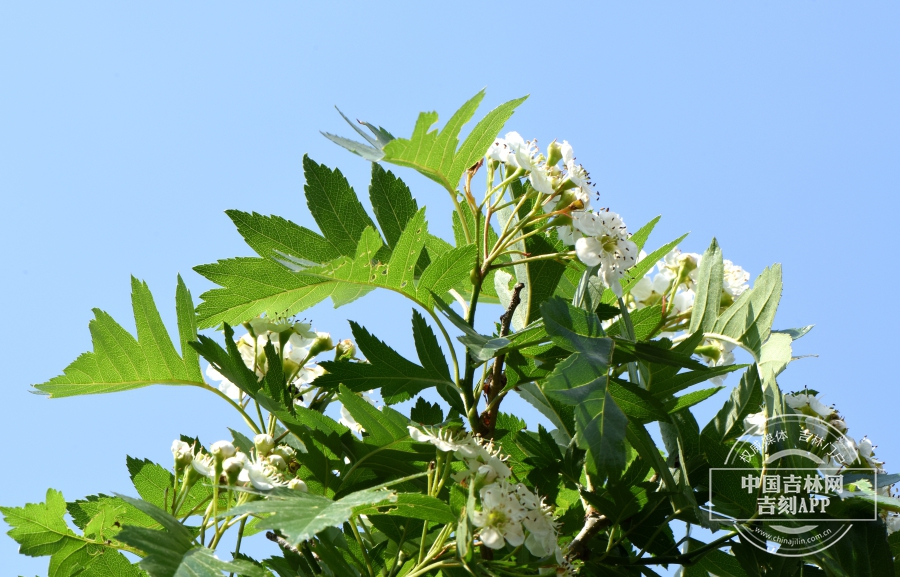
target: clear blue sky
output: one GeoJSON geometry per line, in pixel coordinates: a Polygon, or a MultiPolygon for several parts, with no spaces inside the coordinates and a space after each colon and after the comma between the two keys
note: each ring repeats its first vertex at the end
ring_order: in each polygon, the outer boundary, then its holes
{"type": "MultiPolygon", "coordinates": [[[[48,485],[60,489],[69,500],[98,492],[132,492],[125,467],[126,453],[168,464],[170,441],[182,432],[212,442],[237,425],[222,402],[193,389],[154,387],[122,394],[50,401],[28,393],[28,386],[56,375],[89,345],[90,308],[100,306],[130,327],[129,274],[148,281],[167,322],[173,320],[175,275],[181,273],[197,298],[210,285],[190,270],[196,265],[250,252],[223,213],[228,207],[277,214],[311,226],[302,196],[301,155],[341,168],[358,190],[366,191],[369,165],[320,137],[318,130],[348,132],[332,106],[407,136],[419,111],[435,109],[445,118],[477,90],[488,86],[487,106],[531,93],[507,127],[545,144],[556,137],[572,142],[607,204],[635,228],[659,213],[664,216],[651,245],[693,231],[683,247],[700,253],[715,235],[729,258],[755,275],[774,261],[784,265],[785,287],[777,327],[818,326],[794,348],[796,353],[821,355],[794,363],[782,379],[784,389],[817,388],[844,413],[854,436],[872,436],[893,473],[900,464],[896,427],[896,355],[897,219],[900,146],[900,6],[895,2],[571,2],[554,7],[548,2],[240,3],[3,3],[0,10],[0,244],[6,325],[1,338],[12,364],[5,372],[0,432],[7,446],[0,505],[41,501],[48,485]]],[[[412,351],[407,305],[382,294],[334,311],[327,302],[309,312],[318,329],[349,337],[346,319],[356,319],[402,351],[412,351]]],[[[447,196],[431,182],[399,169],[428,213],[432,230],[447,236],[447,196]]],[[[47,561],[17,557],[13,540],[0,538],[0,560],[6,574],[45,573],[47,561]]]]}

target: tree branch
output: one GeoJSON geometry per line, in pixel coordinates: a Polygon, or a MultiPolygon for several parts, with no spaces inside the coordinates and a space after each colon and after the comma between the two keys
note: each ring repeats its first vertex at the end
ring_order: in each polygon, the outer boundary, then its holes
{"type": "MultiPolygon", "coordinates": [[[[497,396],[502,392],[506,384],[504,372],[505,353],[496,357],[492,366],[492,372],[485,380],[483,389],[486,400],[486,408],[481,417],[483,429],[482,434],[485,438],[492,438],[494,431],[500,402],[492,403],[497,396]]],[[[514,286],[509,306],[500,319],[500,337],[506,337],[509,333],[512,319],[516,309],[521,302],[521,292],[524,288],[524,283],[519,283],[514,286]]]]}

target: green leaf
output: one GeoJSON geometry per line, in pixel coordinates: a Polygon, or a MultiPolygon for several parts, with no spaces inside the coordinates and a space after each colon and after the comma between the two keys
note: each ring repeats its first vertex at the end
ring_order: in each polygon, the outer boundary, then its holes
{"type": "Polygon", "coordinates": [[[399,240],[408,223],[419,210],[416,200],[412,196],[406,184],[391,172],[385,170],[377,163],[372,164],[372,175],[369,190],[370,198],[375,215],[388,246],[393,248],[399,240]]]}
{"type": "Polygon", "coordinates": [[[202,547],[195,547],[192,533],[170,514],[150,503],[122,495],[117,496],[142,511],[160,524],[165,530],[153,530],[142,527],[125,526],[119,534],[119,540],[146,553],[146,557],[140,561],[140,566],[149,573],[151,577],[221,577],[222,570],[232,572],[249,577],[269,577],[267,572],[246,561],[225,562],[215,558],[212,550],[202,547]]]}
{"type": "Polygon", "coordinates": [[[574,412],[571,407],[566,406],[555,399],[549,398],[544,392],[544,390],[535,383],[530,382],[518,385],[518,392],[520,396],[534,407],[550,421],[561,432],[567,437],[567,441],[571,439],[575,434],[574,423],[574,412]]]}
{"type": "Polygon", "coordinates": [[[730,373],[747,367],[747,365],[726,365],[699,369],[676,374],[668,378],[657,381],[655,380],[651,381],[649,389],[653,394],[659,398],[667,397],[696,384],[703,382],[712,378],[730,373]]]}
{"type": "Polygon", "coordinates": [[[454,248],[446,252],[432,262],[423,272],[416,287],[417,299],[427,308],[432,308],[434,295],[443,298],[442,303],[450,299],[446,296],[449,290],[468,277],[474,266],[477,249],[476,245],[472,244],[454,248]]]}
{"type": "Polygon", "coordinates": [[[636,244],[639,250],[643,249],[653,230],[662,217],[658,215],[635,232],[631,237],[632,242],[636,244]]]}
{"type": "MultiPolygon", "coordinates": [[[[185,358],[179,356],[164,326],[147,284],[132,277],[132,301],[138,338],[136,339],[106,313],[94,308],[95,319],[89,323],[94,350],[81,355],[64,370],[64,374],[33,387],[53,398],[124,391],[155,384],[186,385],[203,383],[196,353],[191,349],[184,350],[185,358]]],[[[176,303],[181,344],[196,339],[196,328],[190,295],[179,276],[176,303]]]]}
{"type": "Polygon", "coordinates": [[[435,403],[431,403],[419,396],[415,406],[410,409],[410,417],[411,420],[424,425],[436,425],[441,423],[444,419],[443,412],[439,404],[435,403]]]}
{"type": "Polygon", "coordinates": [[[738,386],[734,388],[730,397],[717,414],[704,428],[701,433],[701,440],[720,446],[726,441],[737,438],[744,432],[743,421],[748,414],[758,411],[763,399],[763,395],[760,377],[756,365],[752,365],[744,374],[738,386]]]}
{"type": "Polygon", "coordinates": [[[667,408],[669,413],[674,413],[688,408],[705,400],[720,391],[725,386],[714,387],[689,393],[676,398],[671,402],[667,408]]]}
{"type": "Polygon", "coordinates": [[[721,250],[715,238],[702,256],[697,274],[696,285],[696,294],[691,314],[689,332],[693,333],[699,330],[706,332],[711,332],[716,323],[719,313],[723,284],[724,268],[721,250]]]}
{"type": "Polygon", "coordinates": [[[242,257],[219,261],[215,263],[193,267],[196,272],[221,287],[210,290],[201,295],[202,301],[197,309],[200,328],[212,328],[224,323],[236,325],[263,314],[274,316],[289,316],[309,308],[329,297],[334,292],[335,284],[323,282],[321,277],[294,273],[284,266],[269,259],[242,257]]]}
{"type": "MultiPolygon", "coordinates": [[[[46,493],[46,503],[28,504],[21,508],[0,507],[0,512],[11,529],[8,533],[20,546],[19,553],[32,557],[50,556],[48,577],[67,577],[80,572],[90,568],[95,563],[100,562],[99,571],[105,565],[122,563],[112,558],[123,557],[106,540],[117,518],[106,511],[99,512],[86,525],[90,531],[90,536],[79,536],[69,529],[64,519],[67,510],[65,500],[60,492],[50,489],[46,493]]],[[[126,568],[122,575],[140,575],[140,573],[126,568]]]]}
{"type": "MultiPolygon", "coordinates": [[[[624,278],[620,279],[623,291],[623,295],[628,294],[631,290],[650,269],[660,260],[689,235],[686,233],[677,239],[659,248],[648,255],[628,270],[624,278]]],[[[617,298],[611,289],[606,289],[603,294],[602,302],[606,304],[616,304],[617,298]]]]}
{"type": "Polygon", "coordinates": [[[516,99],[503,104],[493,110],[477,124],[457,151],[458,137],[461,129],[473,116],[484,95],[483,89],[454,114],[441,131],[429,130],[439,118],[436,112],[420,113],[410,139],[394,139],[383,146],[384,161],[413,168],[455,194],[460,179],[465,171],[483,157],[486,151],[515,109],[525,98],[516,99]]]}
{"type": "Polygon", "coordinates": [[[318,533],[329,527],[339,526],[350,519],[356,508],[377,504],[396,501],[397,493],[382,489],[368,489],[352,493],[336,501],[317,495],[293,491],[282,491],[276,490],[266,496],[265,500],[255,501],[238,506],[221,514],[230,516],[246,513],[269,514],[258,523],[261,529],[275,529],[281,531],[292,545],[297,546],[300,542],[310,539],[318,533]]]}
{"type": "Polygon", "coordinates": [[[798,328],[778,330],[773,330],[770,332],[777,334],[786,334],[791,337],[792,340],[797,340],[803,337],[813,329],[815,325],[809,325],[804,327],[798,328]]]}
{"type": "Polygon", "coordinates": [[[415,297],[416,293],[416,287],[414,281],[416,265],[424,247],[427,234],[427,226],[425,220],[425,209],[423,208],[414,214],[409,220],[393,249],[387,269],[387,275],[385,286],[415,297]]]}
{"type": "Polygon", "coordinates": [[[776,310],[780,301],[782,289],[781,266],[776,264],[762,272],[756,279],[752,288],[744,292],[716,321],[713,332],[731,337],[742,342],[759,357],[762,345],[768,339],[776,310]]]}
{"type": "MultiPolygon", "coordinates": [[[[173,498],[173,487],[174,481],[173,474],[167,469],[146,459],[142,460],[127,456],[126,463],[132,483],[143,500],[166,511],[173,498]]],[[[191,489],[178,513],[182,515],[186,514],[212,493],[211,487],[202,483],[196,483],[191,489]]]]}
{"type": "MultiPolygon", "coordinates": [[[[644,340],[652,336],[656,329],[659,328],[662,319],[661,310],[661,305],[654,305],[634,311],[630,314],[635,340],[640,341],[644,340]]],[[[624,319],[621,319],[608,328],[606,332],[608,336],[618,336],[626,333],[624,323],[624,319]]]]}
{"type": "Polygon", "coordinates": [[[254,212],[248,213],[236,210],[227,210],[226,214],[230,217],[249,246],[262,257],[270,259],[279,259],[289,255],[297,259],[308,261],[310,265],[324,263],[342,255],[337,249],[322,236],[315,232],[278,216],[265,216],[254,212]]]}
{"type": "Polygon", "coordinates": [[[308,156],[304,154],[303,165],[306,182],[304,189],[309,209],[328,243],[341,255],[350,256],[356,253],[358,244],[366,227],[374,228],[374,224],[346,179],[338,169],[332,170],[311,160],[308,156]]]}
{"type": "Polygon", "coordinates": [[[407,439],[409,435],[405,417],[387,407],[380,411],[342,384],[339,388],[338,398],[357,423],[363,426],[368,436],[374,444],[385,445],[397,440],[407,439]]]}
{"type": "Polygon", "coordinates": [[[613,347],[613,340],[601,336],[603,332],[599,319],[593,312],[575,307],[558,297],[554,297],[543,304],[541,308],[546,330],[553,342],[559,346],[571,351],[577,352],[599,364],[608,365],[613,347]]]}
{"type": "MultiPolygon", "coordinates": [[[[453,386],[447,371],[433,364],[438,362],[430,345],[422,343],[427,349],[427,367],[420,366],[406,359],[355,322],[350,321],[351,329],[357,345],[369,361],[365,363],[327,361],[319,364],[328,372],[314,381],[319,386],[334,390],[340,384],[346,385],[350,390],[360,392],[380,388],[386,403],[393,404],[410,399],[424,389],[434,386],[453,386]]],[[[416,318],[414,314],[414,330],[416,327],[416,318]]]]}
{"type": "MultiPolygon", "coordinates": [[[[684,577],[707,577],[711,574],[721,577],[748,577],[746,572],[742,569],[740,564],[734,556],[729,555],[722,551],[714,549],[700,557],[696,563],[686,567],[683,574],[684,577]]],[[[690,539],[687,551],[698,549],[706,544],[694,539],[690,539]]]]}
{"type": "Polygon", "coordinates": [[[355,124],[348,119],[339,108],[335,107],[344,120],[371,145],[368,145],[328,133],[321,132],[326,138],[358,155],[374,163],[380,161],[384,156],[383,147],[395,137],[381,127],[376,127],[366,122],[357,120],[357,124],[355,124]],[[371,131],[372,137],[356,125],[359,124],[366,126],[371,131]]]}
{"type": "Polygon", "coordinates": [[[454,523],[457,519],[447,503],[438,498],[417,493],[398,493],[395,499],[386,504],[374,505],[357,509],[354,514],[362,514],[371,515],[380,514],[418,519],[440,523],[454,523]]]}

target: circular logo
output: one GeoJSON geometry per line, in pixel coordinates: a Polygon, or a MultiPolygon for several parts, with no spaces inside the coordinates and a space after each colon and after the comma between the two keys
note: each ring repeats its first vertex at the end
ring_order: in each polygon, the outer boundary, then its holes
{"type": "Polygon", "coordinates": [[[708,513],[711,521],[732,524],[744,541],[765,551],[786,557],[800,557],[826,549],[846,535],[854,522],[877,521],[877,502],[873,499],[863,507],[842,507],[842,497],[848,496],[853,483],[865,482],[877,487],[877,470],[853,466],[859,459],[855,443],[832,424],[817,417],[803,414],[781,415],[766,419],[760,413],[744,419],[745,431],[724,455],[724,465],[710,468],[708,513]]]}

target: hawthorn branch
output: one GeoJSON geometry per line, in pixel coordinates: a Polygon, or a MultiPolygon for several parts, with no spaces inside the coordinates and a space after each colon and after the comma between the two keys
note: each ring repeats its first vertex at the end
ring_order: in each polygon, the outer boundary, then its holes
{"type": "MultiPolygon", "coordinates": [[[[486,407],[481,417],[483,428],[483,436],[490,439],[493,435],[497,415],[499,411],[499,402],[493,402],[505,387],[506,382],[504,371],[505,353],[496,357],[492,367],[492,372],[486,379],[483,387],[486,400],[486,407]]],[[[508,336],[513,316],[521,301],[521,293],[525,285],[517,282],[513,289],[509,306],[500,318],[500,337],[508,336]]]]}

